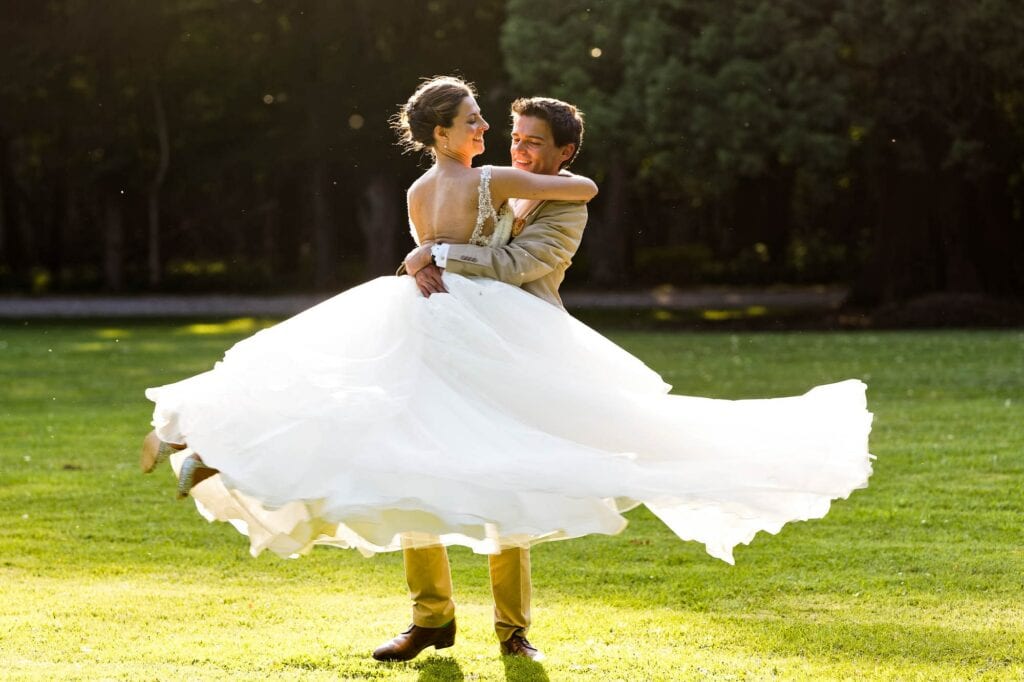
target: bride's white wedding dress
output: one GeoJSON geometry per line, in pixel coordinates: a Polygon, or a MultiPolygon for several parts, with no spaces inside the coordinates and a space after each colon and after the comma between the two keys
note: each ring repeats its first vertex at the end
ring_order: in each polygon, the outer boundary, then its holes
{"type": "MultiPolygon", "coordinates": [[[[865,406],[865,385],[856,379],[818,387],[799,397],[731,401],[669,395],[670,386],[636,358],[555,307],[509,284],[445,273],[449,293],[423,298],[411,277],[383,277],[354,288],[235,345],[211,371],[145,392],[156,403],[153,424],[162,440],[190,445],[171,459],[175,466],[193,450],[221,474],[196,485],[191,494],[204,517],[231,522],[249,537],[253,555],[267,548],[283,556],[301,554],[317,544],[351,547],[370,553],[441,542],[489,553],[546,540],[621,531],[627,524],[619,512],[644,503],[681,538],[705,543],[708,553],[731,563],[733,546],[750,541],[757,531],[777,532],[785,522],[823,517],[832,501],[866,485],[872,468],[867,446],[871,417],[865,406]]],[[[505,209],[492,232],[499,234],[512,215],[505,209]]]]}

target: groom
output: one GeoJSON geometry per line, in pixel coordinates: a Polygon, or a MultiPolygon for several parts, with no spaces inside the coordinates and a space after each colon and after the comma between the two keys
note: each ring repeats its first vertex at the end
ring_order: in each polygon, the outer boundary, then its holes
{"type": "MultiPolygon", "coordinates": [[[[585,202],[517,201],[513,204],[516,220],[511,243],[497,248],[465,244],[440,244],[420,246],[407,256],[404,266],[425,296],[446,291],[441,277],[444,269],[461,275],[494,279],[518,286],[556,306],[563,308],[558,289],[579,245],[588,216],[585,202]]],[[[405,571],[413,604],[413,623],[407,630],[373,651],[373,658],[384,661],[409,661],[430,645],[440,650],[453,645],[456,630],[452,583],[446,548],[441,546],[404,550],[405,571]]],[[[582,142],[583,128],[582,114],[572,105],[552,98],[517,99],[512,105],[511,163],[516,169],[555,176],[577,157],[582,142]]],[[[529,549],[512,548],[488,557],[494,605],[494,622],[502,654],[540,660],[543,656],[525,637],[530,624],[531,577],[529,549]]]]}

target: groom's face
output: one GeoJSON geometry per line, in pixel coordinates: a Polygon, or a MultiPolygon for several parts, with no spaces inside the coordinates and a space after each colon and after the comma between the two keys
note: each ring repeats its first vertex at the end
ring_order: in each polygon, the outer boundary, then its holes
{"type": "Polygon", "coordinates": [[[548,121],[532,116],[514,116],[510,147],[511,162],[514,167],[534,173],[553,175],[557,174],[562,163],[571,157],[573,144],[556,147],[548,121]]]}

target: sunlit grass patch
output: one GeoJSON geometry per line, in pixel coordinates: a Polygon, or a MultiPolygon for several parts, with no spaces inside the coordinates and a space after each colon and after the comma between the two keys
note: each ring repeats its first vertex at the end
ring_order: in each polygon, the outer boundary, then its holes
{"type": "Polygon", "coordinates": [[[534,626],[529,637],[549,656],[539,667],[499,659],[493,635],[486,561],[459,548],[452,551],[460,633],[455,647],[408,664],[377,665],[368,652],[409,623],[401,556],[383,555],[367,561],[355,553],[323,548],[297,561],[249,557],[245,540],[227,525],[203,522],[189,502],[176,503],[168,470],[140,476],[136,454],[151,414],[142,389],[208,370],[234,341],[264,325],[258,320],[192,334],[189,324],[0,325],[0,531],[0,679],[497,680],[882,679],[886,680],[1019,679],[1024,675],[1024,547],[1022,539],[1024,455],[1024,332],[810,333],[714,333],[616,332],[613,337],[661,373],[681,393],[729,398],[798,394],[819,383],[859,376],[869,383],[869,404],[876,416],[871,444],[877,459],[870,487],[836,503],[825,519],[791,525],[737,549],[735,568],[709,557],[696,544],[679,542],[650,512],[635,510],[623,535],[546,544],[534,550],[534,626]]]}
{"type": "Polygon", "coordinates": [[[109,327],[96,330],[96,336],[105,339],[112,339],[117,340],[130,337],[132,333],[131,330],[124,328],[109,327]]]}
{"type": "Polygon", "coordinates": [[[265,319],[247,318],[238,318],[226,321],[213,323],[197,323],[186,325],[181,329],[180,333],[199,335],[221,335],[248,334],[267,327],[272,326],[273,322],[265,319]]]}
{"type": "Polygon", "coordinates": [[[730,309],[707,309],[700,311],[700,315],[703,319],[712,321],[731,320],[762,317],[768,314],[769,309],[764,306],[749,306],[744,308],[730,309]]]}
{"type": "Polygon", "coordinates": [[[774,306],[751,305],[717,308],[687,308],[683,309],[657,306],[648,308],[573,308],[572,313],[578,318],[594,327],[616,330],[667,331],[676,332],[686,330],[716,331],[737,328],[757,329],[796,328],[806,327],[819,328],[823,325],[822,311],[774,306]]]}

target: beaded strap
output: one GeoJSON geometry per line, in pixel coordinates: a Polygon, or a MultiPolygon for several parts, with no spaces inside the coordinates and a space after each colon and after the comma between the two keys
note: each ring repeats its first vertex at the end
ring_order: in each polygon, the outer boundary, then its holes
{"type": "Polygon", "coordinates": [[[478,212],[476,222],[468,243],[483,246],[489,245],[490,239],[482,235],[485,222],[489,217],[497,223],[497,216],[493,206],[490,190],[491,166],[483,166],[481,170],[480,182],[478,188],[478,212]]]}
{"type": "Polygon", "coordinates": [[[478,211],[476,223],[472,234],[469,239],[470,244],[485,246],[496,247],[505,245],[510,239],[512,227],[512,221],[510,209],[507,203],[503,205],[500,211],[495,211],[490,190],[491,166],[482,166],[480,182],[478,190],[478,211]],[[483,234],[484,225],[489,217],[493,222],[493,229],[492,234],[488,235],[483,234]]]}

